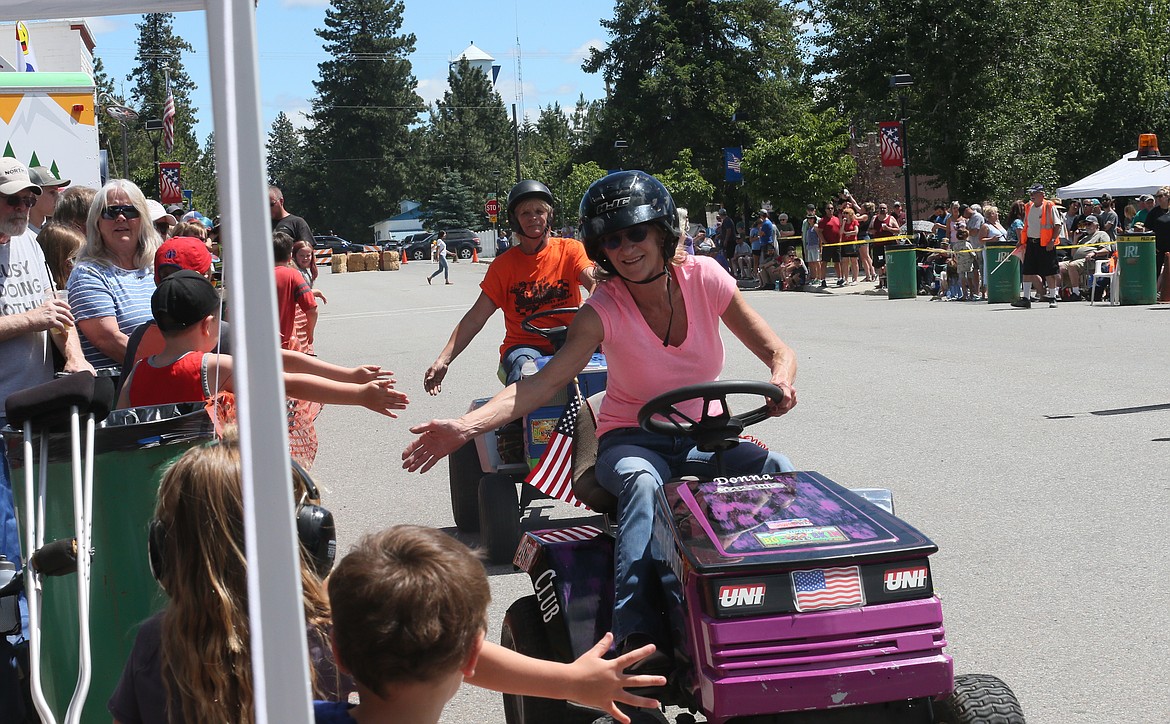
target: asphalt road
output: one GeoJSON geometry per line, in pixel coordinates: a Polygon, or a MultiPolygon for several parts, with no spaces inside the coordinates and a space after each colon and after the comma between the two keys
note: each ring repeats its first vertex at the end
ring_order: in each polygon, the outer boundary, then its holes
{"type": "MultiPolygon", "coordinates": [[[[1020,310],[998,305],[884,299],[849,288],[828,293],[746,292],[750,302],[799,354],[798,405],[790,415],[760,424],[750,431],[790,457],[799,469],[816,470],[847,486],[891,488],[901,516],[932,537],[940,548],[931,565],[944,606],[949,645],[959,673],[994,673],[1012,686],[1032,724],[1162,723],[1170,719],[1170,639],[1165,622],[1170,605],[1164,552],[1166,511],[1170,508],[1170,401],[1164,381],[1170,307],[1111,307],[1074,303],[1020,310]]],[[[322,358],[342,364],[377,362],[394,370],[412,405],[395,421],[358,408],[329,407],[318,420],[321,448],[314,472],[339,523],[341,553],[363,532],[406,521],[453,531],[445,464],[424,475],[403,472],[399,461],[413,423],[462,414],[471,400],[500,390],[495,374],[503,325],[498,314],[454,365],[439,397],[426,396],[421,377],[476,294],[486,265],[452,264],[452,286],[426,285],[431,263],[412,262],[399,271],[322,275],[317,286],[330,298],[319,319],[316,346],[322,358]]],[[[446,710],[444,723],[504,722],[500,696],[465,685],[446,710]]],[[[497,638],[506,606],[533,590],[525,575],[493,566],[490,637],[497,638]]],[[[725,332],[728,357],[723,379],[767,379],[762,365],[725,332]]],[[[524,525],[544,528],[550,518],[580,518],[571,508],[545,501],[529,513],[524,525]]]]}

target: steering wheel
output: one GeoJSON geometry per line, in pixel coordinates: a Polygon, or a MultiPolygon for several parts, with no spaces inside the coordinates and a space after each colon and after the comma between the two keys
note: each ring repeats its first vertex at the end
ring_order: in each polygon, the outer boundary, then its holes
{"type": "Polygon", "coordinates": [[[533,322],[548,317],[568,315],[574,315],[579,311],[579,307],[569,307],[567,308],[558,308],[540,311],[528,316],[521,321],[521,327],[526,331],[540,336],[553,343],[555,350],[563,345],[570,324],[564,324],[548,327],[537,327],[533,322]]]}
{"type": "Polygon", "coordinates": [[[670,436],[682,435],[693,439],[701,451],[709,452],[728,449],[737,444],[740,433],[747,427],[767,419],[769,415],[767,403],[738,415],[732,416],[727,397],[738,394],[757,395],[771,402],[782,402],[784,393],[774,385],[762,382],[741,380],[737,381],[718,381],[682,387],[662,394],[645,403],[639,412],[638,421],[641,428],[647,432],[670,436]],[[701,413],[697,421],[678,409],[681,403],[702,400],[701,413]]]}

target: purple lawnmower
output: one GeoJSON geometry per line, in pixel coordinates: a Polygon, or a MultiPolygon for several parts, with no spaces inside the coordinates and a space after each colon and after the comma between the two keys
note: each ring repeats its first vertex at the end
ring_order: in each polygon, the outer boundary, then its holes
{"type": "MultiPolygon", "coordinates": [[[[849,490],[812,471],[670,482],[660,489],[655,509],[654,556],[660,565],[663,616],[670,622],[673,668],[666,687],[650,693],[665,704],[685,709],[676,722],[695,722],[698,714],[713,724],[878,723],[1023,724],[1023,712],[1011,689],[994,675],[956,675],[946,645],[941,603],[934,590],[929,557],[938,547],[917,529],[893,515],[892,494],[882,489],[849,490]]],[[[610,629],[614,596],[613,569],[614,537],[600,526],[582,526],[526,533],[513,562],[532,577],[535,593],[512,604],[503,623],[502,645],[531,656],[570,663],[610,629]]],[[[756,382],[717,382],[678,389],[647,402],[639,416],[641,427],[652,432],[687,435],[719,461],[721,452],[736,444],[744,428],[767,418],[766,405],[733,417],[728,396],[756,395],[775,400],[781,394],[775,386],[756,382]],[[702,400],[703,416],[694,421],[678,410],[687,400],[702,400]]],[[[596,483],[588,457],[597,454],[590,414],[580,414],[575,439],[574,494],[596,511],[613,515],[617,501],[596,483]]],[[[508,724],[593,722],[599,713],[570,703],[529,697],[504,696],[508,724]]]]}

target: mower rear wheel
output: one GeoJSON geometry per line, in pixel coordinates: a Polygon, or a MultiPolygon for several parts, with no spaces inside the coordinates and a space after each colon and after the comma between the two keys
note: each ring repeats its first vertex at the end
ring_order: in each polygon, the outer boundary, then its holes
{"type": "Polygon", "coordinates": [[[489,561],[494,564],[505,564],[511,561],[521,539],[520,512],[515,480],[509,475],[497,473],[484,475],[480,480],[478,489],[479,505],[480,535],[481,547],[485,549],[489,561]]]}
{"type": "MultiPolygon", "coordinates": [[[[534,658],[553,661],[553,655],[535,594],[514,601],[507,611],[502,626],[500,642],[503,647],[534,658]]],[[[509,724],[591,724],[600,714],[595,711],[572,705],[562,700],[504,694],[505,721],[509,724]]]]}
{"type": "Polygon", "coordinates": [[[469,533],[478,532],[480,528],[479,511],[479,483],[483,476],[475,441],[471,440],[448,456],[450,493],[453,517],[458,530],[469,533]]]}
{"type": "Polygon", "coordinates": [[[954,691],[949,697],[935,704],[934,724],[1024,724],[1025,720],[1020,704],[1007,684],[995,676],[983,674],[966,674],[956,676],[954,691]]]}

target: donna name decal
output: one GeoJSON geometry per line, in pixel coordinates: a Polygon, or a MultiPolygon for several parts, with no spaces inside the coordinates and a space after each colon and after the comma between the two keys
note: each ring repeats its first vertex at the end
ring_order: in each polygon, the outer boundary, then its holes
{"type": "Polygon", "coordinates": [[[835,526],[821,526],[817,527],[763,532],[755,532],[755,536],[763,546],[768,548],[827,543],[834,543],[845,542],[849,540],[848,536],[835,526]]]}

